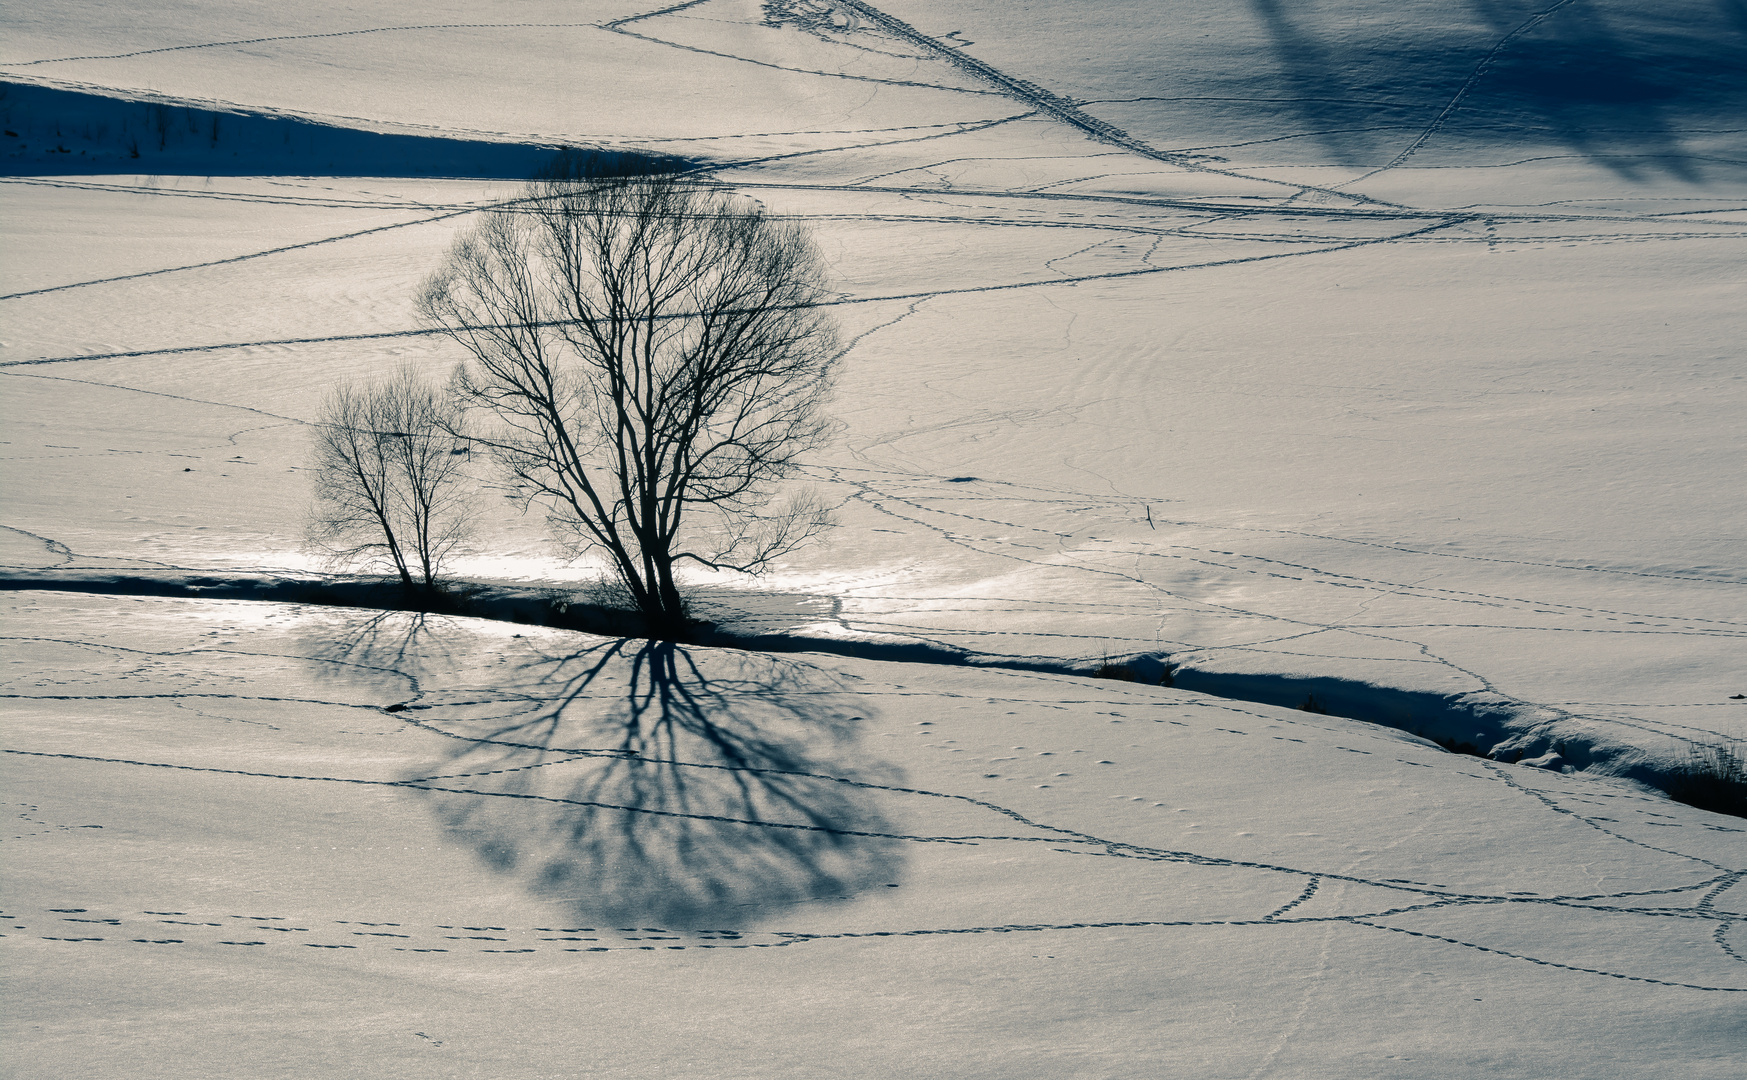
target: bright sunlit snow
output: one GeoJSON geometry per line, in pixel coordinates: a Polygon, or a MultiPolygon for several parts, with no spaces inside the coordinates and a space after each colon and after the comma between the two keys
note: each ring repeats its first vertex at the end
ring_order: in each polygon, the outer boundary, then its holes
{"type": "MultiPolygon", "coordinates": [[[[1667,799],[1656,786],[1698,754],[1747,741],[1747,448],[1741,344],[1747,307],[1747,19],[1728,0],[1351,3],[704,0],[655,10],[613,0],[433,6],[193,2],[132,7],[49,1],[0,13],[0,370],[6,459],[0,537],[7,588],[5,957],[11,1060],[28,1076],[1735,1077],[1747,980],[1747,824],[1667,799]],[[806,470],[841,524],[768,577],[697,576],[699,608],[784,652],[662,646],[497,621],[162,593],[190,583],[308,578],[309,426],[332,382],[412,362],[440,378],[462,357],[417,320],[411,295],[456,234],[558,145],[678,159],[810,227],[831,263],[847,357],[832,408],[842,427],[806,470]]],[[[592,578],[552,547],[545,521],[488,487],[495,510],[460,576],[539,592],[592,578]]]]}

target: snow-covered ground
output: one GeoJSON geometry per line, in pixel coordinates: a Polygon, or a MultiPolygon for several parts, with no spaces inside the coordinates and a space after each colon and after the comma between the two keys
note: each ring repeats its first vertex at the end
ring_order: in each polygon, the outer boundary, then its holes
{"type": "Polygon", "coordinates": [[[1742,889],[1740,824],[1598,780],[1465,758],[1378,726],[1145,686],[1060,676],[673,648],[480,621],[245,603],[13,593],[9,722],[7,955],[16,1059],[31,1075],[686,1076],[1644,1076],[1732,1076],[1738,1071],[1742,889]]]}
{"type": "MultiPolygon", "coordinates": [[[[922,640],[998,661],[1180,663],[1177,690],[1011,671],[620,649],[591,684],[577,681],[598,640],[449,619],[418,626],[294,607],[14,592],[6,787],[21,816],[6,859],[15,1035],[39,1075],[277,1072],[470,1075],[1588,1075],[1731,1075],[1740,1053],[1739,825],[1597,774],[1642,773],[1747,732],[1741,339],[1747,300],[1747,26],[1731,3],[1096,4],[705,0],[650,14],[621,2],[436,7],[38,4],[5,13],[0,78],[262,120],[684,156],[773,208],[810,219],[839,276],[848,361],[835,408],[844,430],[811,469],[843,525],[764,584],[758,628],[837,638],[922,640]],[[627,665],[677,662],[709,673],[708,732],[674,702],[639,723],[683,769],[552,750],[622,747],[627,665]],[[1311,691],[1539,768],[1450,755],[1398,731],[1185,692],[1194,686],[1290,704],[1311,691]],[[306,929],[244,934],[256,914],[306,929]]],[[[299,175],[249,120],[202,129],[148,177],[51,164],[119,142],[69,124],[65,156],[27,145],[52,118],[6,138],[0,332],[6,459],[0,556],[8,571],[303,570],[305,423],[335,376],[457,359],[414,320],[409,295],[474,209],[517,190],[495,180],[299,175]]],[[[532,518],[505,515],[465,572],[486,579],[572,581],[532,518]]],[[[704,581],[716,604],[747,583],[704,581]]]]}

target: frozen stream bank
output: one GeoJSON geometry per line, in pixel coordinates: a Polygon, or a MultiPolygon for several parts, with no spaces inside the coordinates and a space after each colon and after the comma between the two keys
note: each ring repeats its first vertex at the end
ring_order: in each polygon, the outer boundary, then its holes
{"type": "MultiPolygon", "coordinates": [[[[695,644],[768,653],[820,653],[864,660],[1030,671],[1155,684],[1229,700],[1270,705],[1376,724],[1416,735],[1453,752],[1560,772],[1585,772],[1634,780],[1716,812],[1747,816],[1739,788],[1739,759],[1732,745],[1699,738],[1683,739],[1685,752],[1656,754],[1606,731],[1584,728],[1570,713],[1488,692],[1441,695],[1337,677],[1244,673],[1179,665],[1166,653],[1144,653],[1089,662],[1050,657],[993,656],[930,641],[875,634],[836,636],[760,629],[772,614],[823,602],[819,597],[710,590],[698,594],[696,605],[711,617],[699,629],[695,644]],[[1736,791],[1700,802],[1683,796],[1683,788],[1696,761],[1735,763],[1736,791]]],[[[265,601],[395,611],[415,610],[395,584],[377,581],[242,575],[111,573],[45,570],[0,576],[0,590],[46,590],[110,595],[265,601]]],[[[475,584],[461,586],[461,597],[438,601],[446,613],[611,636],[636,636],[634,615],[576,599],[568,589],[475,584]]]]}

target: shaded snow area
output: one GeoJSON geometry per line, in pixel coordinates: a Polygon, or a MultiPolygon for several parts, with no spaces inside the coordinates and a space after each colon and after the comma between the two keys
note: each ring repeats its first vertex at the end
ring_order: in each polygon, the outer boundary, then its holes
{"type": "MultiPolygon", "coordinates": [[[[815,0],[394,5],[183,2],[135,8],[52,0],[0,12],[0,453],[0,603],[7,613],[1,949],[12,1066],[33,1076],[1737,1077],[1747,1048],[1747,821],[1670,801],[1659,789],[1690,759],[1747,741],[1747,443],[1742,311],[1747,311],[1747,21],[1729,0],[952,2],[815,0]],[[724,648],[663,645],[500,621],[290,602],[334,586],[303,548],[311,422],[332,383],[410,363],[440,378],[460,357],[415,317],[412,290],[479,211],[511,199],[558,146],[682,163],[810,226],[830,263],[845,346],[834,437],[806,466],[841,525],[766,578],[690,581],[724,648]]],[[[557,554],[543,522],[478,461],[492,515],[460,574],[514,597],[564,599],[596,573],[557,554]]]]}
{"type": "MultiPolygon", "coordinates": [[[[266,174],[357,176],[453,176],[523,180],[553,166],[558,148],[418,133],[371,131],[284,115],[253,113],[163,99],[124,99],[105,94],[24,83],[0,82],[0,125],[5,126],[0,175],[47,175],[128,173],[256,176],[266,174]]],[[[601,170],[629,171],[622,153],[606,152],[601,170]]]]}

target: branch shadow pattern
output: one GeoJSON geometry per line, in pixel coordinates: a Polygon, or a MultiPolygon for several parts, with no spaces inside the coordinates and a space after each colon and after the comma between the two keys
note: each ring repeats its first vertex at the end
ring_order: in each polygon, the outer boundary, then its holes
{"type": "MultiPolygon", "coordinates": [[[[869,785],[893,786],[901,777],[858,753],[856,743],[869,714],[835,675],[794,659],[696,648],[652,640],[571,638],[581,647],[547,652],[535,646],[488,688],[426,696],[413,674],[414,697],[392,709],[418,727],[447,737],[452,753],[400,781],[428,801],[431,812],[488,867],[583,922],[676,928],[744,925],[803,903],[842,901],[901,879],[903,843],[869,785]]],[[[442,663],[438,615],[386,613],[361,623],[329,651],[353,664],[408,670],[409,662],[442,663]]]]}
{"type": "Polygon", "coordinates": [[[1452,49],[1399,29],[1383,48],[1381,38],[1335,40],[1317,32],[1277,0],[1249,0],[1250,10],[1267,34],[1278,80],[1293,102],[1292,111],[1330,161],[1351,165],[1376,164],[1427,121],[1431,123],[1408,148],[1410,152],[1435,133],[1460,145],[1467,136],[1559,145],[1631,182],[1646,181],[1658,172],[1693,183],[1706,179],[1701,157],[1688,144],[1688,129],[1733,121],[1747,101],[1747,18],[1738,0],[1696,1],[1665,11],[1627,9],[1617,5],[1471,0],[1472,20],[1494,36],[1492,51],[1452,49]]]}

